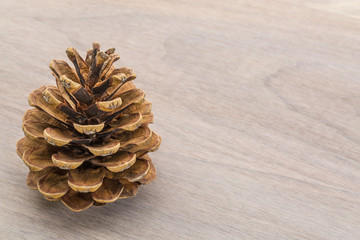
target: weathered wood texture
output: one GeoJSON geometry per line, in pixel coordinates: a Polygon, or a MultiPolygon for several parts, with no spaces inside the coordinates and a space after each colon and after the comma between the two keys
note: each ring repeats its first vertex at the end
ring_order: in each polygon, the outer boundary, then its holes
{"type": "Polygon", "coordinates": [[[329,240],[360,239],[360,33],[360,3],[355,0],[292,0],[268,1],[264,0],[168,1],[164,0],[50,1],[0,0],[0,100],[1,112],[0,225],[0,239],[216,239],[318,239],[329,240]],[[74,45],[83,55],[94,41],[99,41],[104,49],[115,46],[122,57],[116,65],[134,68],[139,78],[134,82],[144,90],[152,103],[156,121],[152,128],[163,137],[162,148],[151,155],[158,170],[158,180],[140,189],[137,197],[74,214],[60,203],[46,202],[39,193],[28,188],[25,183],[27,169],[15,153],[15,143],[22,136],[21,119],[27,107],[27,97],[30,91],[44,84],[55,84],[47,65],[52,58],[66,59],[65,48],[74,45]]]}

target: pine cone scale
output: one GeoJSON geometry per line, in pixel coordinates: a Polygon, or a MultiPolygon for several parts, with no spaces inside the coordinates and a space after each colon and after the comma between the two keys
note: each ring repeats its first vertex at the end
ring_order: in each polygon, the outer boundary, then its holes
{"type": "Polygon", "coordinates": [[[42,93],[46,88],[46,86],[43,86],[38,89],[33,91],[29,96],[29,105],[32,106],[37,107],[41,109],[54,118],[64,123],[66,123],[68,118],[68,116],[60,110],[58,106],[62,105],[60,103],[59,105],[49,104],[44,98],[42,93]]]}
{"type": "Polygon", "coordinates": [[[83,193],[75,191],[71,189],[62,197],[61,198],[61,202],[65,205],[70,209],[76,212],[82,211],[87,209],[93,205],[94,201],[91,195],[91,193],[83,193]]]}
{"type": "Polygon", "coordinates": [[[147,160],[149,163],[150,167],[147,173],[144,177],[139,180],[139,184],[140,183],[144,185],[149,183],[156,179],[156,170],[153,164],[151,159],[147,156],[149,155],[145,155],[141,157],[144,159],[148,159],[147,160]]]}
{"type": "Polygon", "coordinates": [[[130,198],[128,197],[133,197],[137,194],[138,188],[138,183],[134,182],[130,182],[124,179],[119,181],[123,184],[124,188],[122,192],[119,197],[119,199],[130,198]]]}
{"type": "Polygon", "coordinates": [[[74,128],[80,133],[87,134],[85,135],[90,135],[96,133],[101,132],[105,126],[105,124],[103,123],[98,124],[94,125],[82,125],[75,123],[74,124],[74,128]]]}
{"type": "Polygon", "coordinates": [[[105,168],[95,168],[97,169],[89,168],[78,168],[69,171],[69,175],[68,182],[69,186],[74,190],[80,192],[93,192],[97,190],[102,184],[106,173],[104,169],[105,168]]]}
{"type": "Polygon", "coordinates": [[[49,167],[53,167],[55,166],[51,160],[51,153],[56,150],[52,147],[50,147],[46,146],[46,142],[43,140],[30,140],[27,138],[23,138],[17,142],[17,152],[20,157],[23,161],[29,168],[32,171],[39,171],[45,168],[49,167]]]}
{"type": "Polygon", "coordinates": [[[120,196],[122,192],[124,189],[124,187],[119,181],[111,179],[105,178],[102,185],[101,186],[98,190],[92,193],[92,197],[96,202],[103,203],[108,203],[116,201],[120,196]]]}
{"type": "Polygon", "coordinates": [[[60,171],[52,171],[48,173],[48,174],[38,180],[37,184],[38,190],[45,196],[49,198],[53,198],[55,199],[59,198],[63,196],[68,192],[69,188],[69,186],[67,182],[68,180],[66,173],[64,175],[64,172],[60,171]]]}
{"type": "Polygon", "coordinates": [[[144,159],[137,159],[134,165],[133,165],[129,168],[115,175],[114,178],[121,179],[121,178],[125,179],[130,182],[136,182],[143,178],[148,172],[150,169],[150,162],[144,159]]]}
{"type": "Polygon", "coordinates": [[[107,156],[115,153],[119,150],[120,146],[120,145],[119,141],[115,140],[110,140],[104,145],[92,145],[94,146],[83,145],[83,147],[84,147],[90,151],[93,155],[98,156],[107,156]]]}
{"type": "Polygon", "coordinates": [[[69,150],[67,151],[60,151],[56,153],[52,154],[51,159],[55,166],[62,169],[74,169],[85,163],[83,162],[91,159],[95,157],[95,156],[83,153],[81,154],[76,153],[69,150]]]}
{"type": "Polygon", "coordinates": [[[106,167],[109,171],[114,172],[120,172],[132,166],[136,161],[136,154],[127,152],[119,152],[114,155],[109,157],[101,158],[95,158],[90,160],[91,163],[95,165],[106,167]]]}
{"type": "Polygon", "coordinates": [[[33,189],[37,190],[38,189],[38,185],[37,185],[40,179],[44,177],[52,171],[54,170],[50,167],[47,168],[44,168],[43,170],[35,172],[34,171],[30,171],[28,174],[27,180],[26,181],[28,186],[33,189]]]}

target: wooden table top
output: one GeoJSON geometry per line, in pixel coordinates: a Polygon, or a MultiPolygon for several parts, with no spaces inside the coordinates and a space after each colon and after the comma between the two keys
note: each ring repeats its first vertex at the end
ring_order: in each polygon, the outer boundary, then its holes
{"type": "Polygon", "coordinates": [[[161,0],[106,0],[52,1],[0,0],[0,82],[1,130],[0,149],[2,164],[0,168],[0,239],[98,239],[255,239],[264,240],[318,239],[329,240],[360,239],[360,3],[355,0],[224,0],[171,1],[161,0]],[[29,189],[25,182],[28,170],[15,152],[16,141],[22,137],[21,122],[24,112],[28,109],[27,96],[34,89],[45,84],[55,84],[48,66],[51,59],[66,59],[65,48],[74,45],[83,56],[94,40],[100,42],[103,49],[115,47],[122,58],[115,65],[133,68],[137,74],[136,85],[144,90],[152,103],[156,121],[151,127],[162,136],[163,141],[160,150],[151,154],[158,172],[157,180],[141,189],[136,197],[77,213],[72,212],[60,203],[48,202],[36,191],[29,189]]]}

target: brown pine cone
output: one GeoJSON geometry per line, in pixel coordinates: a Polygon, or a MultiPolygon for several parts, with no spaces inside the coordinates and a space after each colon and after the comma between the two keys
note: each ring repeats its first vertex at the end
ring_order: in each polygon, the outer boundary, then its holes
{"type": "Polygon", "coordinates": [[[120,58],[115,52],[113,48],[101,53],[99,43],[93,43],[93,49],[89,50],[84,61],[72,46],[65,51],[75,68],[70,67],[64,60],[51,60],[50,67],[56,80],[56,86],[43,86],[29,94],[29,104],[34,107],[25,113],[22,126],[25,136],[17,142],[17,152],[24,162],[30,169],[27,179],[28,186],[41,192],[47,200],[54,201],[60,200],[73,211],[83,211],[92,205],[99,206],[124,198],[135,196],[139,184],[146,184],[154,180],[156,176],[156,171],[152,162],[147,153],[158,149],[161,142],[161,137],[149,129],[148,124],[153,123],[153,115],[151,111],[151,103],[144,99],[145,94],[131,82],[136,76],[133,70],[124,67],[116,69],[112,64],[120,58]]]}

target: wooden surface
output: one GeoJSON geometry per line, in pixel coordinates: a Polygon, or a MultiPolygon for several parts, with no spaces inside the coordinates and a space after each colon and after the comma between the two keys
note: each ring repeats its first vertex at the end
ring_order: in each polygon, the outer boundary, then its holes
{"type": "Polygon", "coordinates": [[[0,93],[1,119],[0,216],[0,239],[205,239],[310,239],[337,240],[360,239],[360,4],[357,0],[225,0],[170,1],[162,0],[50,1],[0,0],[0,93]],[[65,48],[74,45],[83,55],[94,41],[99,41],[103,48],[115,47],[121,58],[117,65],[135,69],[138,77],[135,83],[147,93],[147,97],[152,103],[156,121],[151,127],[164,138],[160,150],[152,155],[158,174],[157,180],[141,189],[136,197],[79,213],[73,213],[60,203],[47,202],[39,193],[28,188],[25,183],[28,170],[15,153],[15,142],[22,137],[21,120],[27,107],[27,95],[34,89],[44,84],[55,84],[47,65],[52,58],[66,59],[65,48]]]}

